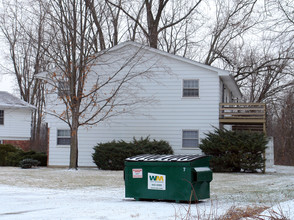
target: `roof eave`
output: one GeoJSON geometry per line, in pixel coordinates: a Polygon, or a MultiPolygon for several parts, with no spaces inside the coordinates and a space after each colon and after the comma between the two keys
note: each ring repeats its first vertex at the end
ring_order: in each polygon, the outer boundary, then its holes
{"type": "Polygon", "coordinates": [[[234,96],[234,97],[238,98],[242,98],[242,94],[234,78],[231,74],[227,75],[220,75],[220,77],[225,85],[231,90],[234,96]]]}
{"type": "Polygon", "coordinates": [[[215,67],[204,64],[187,58],[177,55],[173,54],[157,49],[144,45],[138,43],[133,41],[128,41],[123,43],[122,43],[115,46],[109,49],[109,51],[114,51],[124,47],[128,45],[132,45],[136,47],[140,48],[156,53],[166,57],[170,57],[170,58],[174,59],[187,63],[212,71],[218,73],[219,76],[224,75],[229,75],[229,72],[225,70],[215,67]]]}
{"type": "Polygon", "coordinates": [[[35,106],[31,105],[21,106],[23,105],[16,105],[4,104],[0,104],[0,107],[5,108],[22,108],[23,110],[23,108],[35,110],[37,109],[35,106]]]}

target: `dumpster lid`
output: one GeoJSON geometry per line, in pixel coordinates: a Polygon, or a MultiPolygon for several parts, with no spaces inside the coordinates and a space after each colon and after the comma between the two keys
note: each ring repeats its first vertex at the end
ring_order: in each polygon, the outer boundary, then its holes
{"type": "Polygon", "coordinates": [[[159,155],[145,154],[143,155],[139,155],[131,157],[125,159],[125,161],[134,162],[138,161],[155,162],[188,162],[196,160],[202,158],[207,157],[209,156],[199,155],[159,155]]]}
{"type": "Polygon", "coordinates": [[[210,171],[212,170],[208,167],[196,167],[193,169],[197,172],[203,172],[210,171]]]}

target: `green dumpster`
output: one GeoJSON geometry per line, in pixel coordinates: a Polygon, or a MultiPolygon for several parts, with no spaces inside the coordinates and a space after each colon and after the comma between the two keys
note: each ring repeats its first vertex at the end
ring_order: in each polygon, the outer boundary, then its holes
{"type": "Polygon", "coordinates": [[[177,202],[184,201],[197,201],[210,198],[210,183],[212,180],[212,172],[209,167],[209,156],[189,155],[139,155],[125,159],[125,168],[124,172],[125,180],[125,198],[134,198],[137,200],[144,199],[167,200],[172,200],[177,202]]]}

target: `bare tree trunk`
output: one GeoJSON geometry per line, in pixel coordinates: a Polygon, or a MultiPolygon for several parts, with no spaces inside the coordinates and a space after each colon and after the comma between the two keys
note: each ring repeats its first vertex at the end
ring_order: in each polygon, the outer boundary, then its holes
{"type": "Polygon", "coordinates": [[[71,140],[70,157],[70,161],[69,168],[72,169],[77,169],[78,167],[78,134],[79,122],[78,124],[79,119],[79,115],[78,108],[75,106],[72,111],[72,116],[71,133],[71,140]]]}
{"type": "Polygon", "coordinates": [[[97,29],[99,42],[100,48],[100,50],[102,50],[106,49],[106,46],[104,34],[102,28],[101,19],[99,19],[98,14],[102,14],[104,12],[100,11],[97,12],[95,7],[94,0],[85,0],[86,7],[91,11],[91,15],[93,18],[94,23],[97,29]]]}
{"type": "Polygon", "coordinates": [[[69,168],[72,169],[77,169],[78,167],[78,129],[75,125],[75,127],[72,127],[71,132],[71,139],[70,156],[70,161],[69,168]]]}
{"type": "MultiPolygon", "coordinates": [[[[126,4],[116,4],[109,0],[105,0],[110,4],[115,7],[119,9],[132,20],[135,24],[134,31],[136,31],[138,25],[149,43],[149,47],[158,48],[159,35],[162,31],[178,24],[184,21],[195,12],[197,7],[198,7],[202,0],[198,0],[192,1],[193,0],[185,1],[181,0],[175,3],[176,6],[178,4],[182,6],[180,11],[175,12],[173,7],[171,11],[168,5],[171,1],[169,0],[160,0],[156,1],[156,3],[152,0],[145,0],[140,3],[139,10],[134,9],[134,6],[132,5],[126,10],[126,4]],[[142,20],[141,13],[144,7],[146,10],[146,20],[142,20]],[[165,17],[173,17],[172,21],[166,22],[162,25],[161,23],[161,19],[166,20],[172,20],[165,17]],[[165,16],[166,11],[170,11],[171,15],[165,16]],[[133,15],[130,9],[135,10],[136,15],[133,15]],[[182,13],[182,16],[178,15],[182,13]]],[[[131,39],[135,39],[134,32],[131,39]]]]}

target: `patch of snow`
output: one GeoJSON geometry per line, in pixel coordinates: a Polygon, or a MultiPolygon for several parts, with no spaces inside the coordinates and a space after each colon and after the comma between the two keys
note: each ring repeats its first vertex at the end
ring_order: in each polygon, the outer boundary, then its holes
{"type": "Polygon", "coordinates": [[[276,171],[274,172],[281,173],[290,174],[294,174],[294,166],[288,166],[274,165],[272,169],[276,171]]]}
{"type": "Polygon", "coordinates": [[[263,219],[265,220],[278,219],[285,219],[285,218],[290,220],[294,219],[294,200],[290,200],[290,201],[283,202],[279,204],[275,205],[269,209],[268,209],[262,213],[261,212],[261,217],[265,218],[263,219]]]}
{"type": "MultiPolygon", "coordinates": [[[[108,188],[95,188],[97,187],[70,190],[27,188],[0,185],[0,189],[1,195],[0,200],[1,204],[0,209],[0,219],[11,220],[36,219],[103,219],[107,220],[114,219],[150,219],[154,218],[161,219],[175,219],[175,215],[180,219],[187,214],[187,209],[191,208],[191,215],[196,215],[200,212],[202,216],[217,212],[216,205],[214,211],[209,200],[196,204],[188,205],[190,204],[174,203],[170,202],[136,201],[132,199],[124,199],[124,188],[121,187],[112,189],[108,188]]],[[[225,206],[228,210],[229,205],[222,205],[221,210],[225,211],[225,206]]]]}
{"type": "Polygon", "coordinates": [[[123,171],[103,171],[96,169],[80,169],[77,171],[61,169],[46,168],[30,169],[25,170],[13,167],[0,167],[0,219],[8,220],[55,219],[82,219],[86,220],[97,219],[103,219],[107,220],[118,219],[149,219],[153,218],[168,219],[186,219],[187,214],[195,219],[212,219],[223,214],[232,206],[238,207],[255,206],[267,206],[272,208],[262,214],[265,216],[269,215],[272,211],[282,213],[290,219],[294,219],[294,173],[247,174],[241,173],[214,173],[211,185],[211,199],[205,200],[196,204],[192,204],[156,201],[136,201],[130,198],[125,198],[125,193],[123,175],[123,171]]]}

